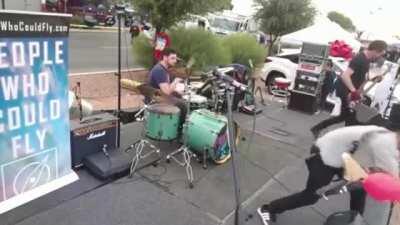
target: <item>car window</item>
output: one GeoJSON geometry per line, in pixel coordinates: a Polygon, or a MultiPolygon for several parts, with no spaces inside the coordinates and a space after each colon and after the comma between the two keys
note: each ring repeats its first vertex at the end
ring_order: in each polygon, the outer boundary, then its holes
{"type": "Polygon", "coordinates": [[[294,54],[290,55],[284,55],[278,56],[276,57],[283,58],[287,59],[296,64],[298,63],[299,59],[299,55],[297,54],[294,54]]]}

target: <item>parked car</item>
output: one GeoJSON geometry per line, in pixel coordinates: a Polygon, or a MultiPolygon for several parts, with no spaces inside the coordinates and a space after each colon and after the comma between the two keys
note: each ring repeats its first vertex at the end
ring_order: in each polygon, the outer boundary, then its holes
{"type": "MultiPolygon", "coordinates": [[[[291,80],[291,85],[288,89],[292,89],[294,85],[294,81],[296,76],[296,71],[298,67],[299,56],[300,54],[300,49],[289,49],[282,51],[284,52],[275,56],[270,56],[266,58],[264,66],[262,70],[261,79],[264,81],[268,91],[271,94],[272,87],[274,86],[274,82],[275,78],[280,77],[286,78],[291,80]]],[[[334,64],[333,69],[337,74],[341,74],[345,69],[348,63],[344,59],[340,58],[332,57],[331,58],[334,64]]]]}
{"type": "Polygon", "coordinates": [[[210,30],[210,24],[209,20],[205,17],[200,16],[196,15],[189,15],[187,19],[177,24],[186,28],[201,28],[205,30],[210,30]]]}

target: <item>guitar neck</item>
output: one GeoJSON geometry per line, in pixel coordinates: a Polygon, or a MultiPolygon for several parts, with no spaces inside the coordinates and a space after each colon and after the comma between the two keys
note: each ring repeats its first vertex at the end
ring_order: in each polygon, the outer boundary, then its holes
{"type": "MultiPolygon", "coordinates": [[[[365,93],[366,93],[370,91],[378,82],[379,81],[374,80],[376,81],[372,81],[373,83],[367,88],[362,91],[365,93]]],[[[390,65],[385,72],[381,75],[380,76],[384,77],[391,69],[391,65],[390,65]]]]}

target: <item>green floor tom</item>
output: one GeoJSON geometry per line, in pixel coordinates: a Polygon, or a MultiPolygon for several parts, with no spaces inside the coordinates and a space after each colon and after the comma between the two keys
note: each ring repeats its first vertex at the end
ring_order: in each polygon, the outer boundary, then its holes
{"type": "Polygon", "coordinates": [[[179,108],[175,106],[166,104],[155,104],[148,107],[146,111],[146,121],[145,126],[146,132],[146,136],[152,139],[166,141],[172,140],[178,138],[178,131],[180,112],[179,108]]]}

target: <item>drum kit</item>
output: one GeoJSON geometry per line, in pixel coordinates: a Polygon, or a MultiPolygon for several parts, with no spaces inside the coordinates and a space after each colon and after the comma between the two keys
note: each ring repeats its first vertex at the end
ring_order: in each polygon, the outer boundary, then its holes
{"type": "MultiPolygon", "coordinates": [[[[194,91],[198,88],[191,88],[186,78],[184,92],[182,96],[186,103],[186,107],[188,112],[182,127],[179,127],[180,115],[180,108],[168,103],[167,96],[162,94],[157,90],[145,84],[136,84],[129,89],[136,89],[148,99],[152,99],[151,103],[143,107],[137,114],[139,117],[144,111],[144,130],[145,138],[131,145],[131,149],[136,150],[136,154],[132,160],[130,176],[134,174],[140,160],[154,153],[161,155],[160,149],[151,144],[148,139],[156,141],[178,141],[184,144],[180,148],[166,156],[167,164],[173,160],[186,169],[189,187],[193,189],[193,182],[194,178],[190,161],[194,157],[203,164],[203,169],[207,168],[208,159],[216,164],[222,164],[229,160],[231,156],[228,140],[228,118],[220,113],[221,105],[216,108],[211,107],[214,100],[210,100],[206,97],[198,94],[194,91]],[[151,151],[144,155],[144,145],[149,145],[151,151]],[[201,158],[196,156],[203,156],[201,158]]],[[[239,141],[239,126],[235,123],[234,127],[235,143],[239,141]]]]}

